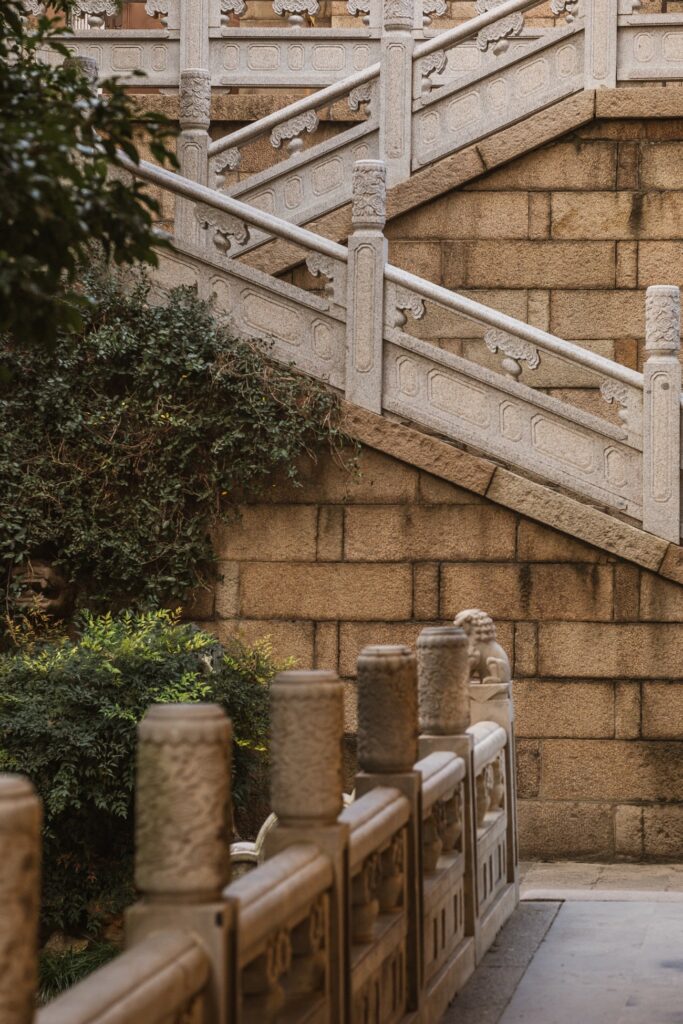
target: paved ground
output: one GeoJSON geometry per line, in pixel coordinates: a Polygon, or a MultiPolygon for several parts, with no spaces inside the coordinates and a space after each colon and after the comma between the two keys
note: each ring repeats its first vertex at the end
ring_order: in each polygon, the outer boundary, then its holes
{"type": "Polygon", "coordinates": [[[595,865],[570,863],[524,865],[522,873],[522,902],[461,994],[457,997],[442,1020],[442,1024],[662,1024],[683,1024],[683,866],[595,865]]]}

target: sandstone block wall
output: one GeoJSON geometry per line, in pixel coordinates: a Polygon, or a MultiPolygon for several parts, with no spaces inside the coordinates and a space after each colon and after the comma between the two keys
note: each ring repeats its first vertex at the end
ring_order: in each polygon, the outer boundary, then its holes
{"type": "Polygon", "coordinates": [[[500,638],[513,660],[517,722],[521,850],[525,858],[679,858],[683,833],[683,690],[678,680],[683,653],[683,588],[378,452],[364,448],[359,479],[351,478],[328,458],[306,466],[303,488],[273,486],[263,502],[243,508],[240,522],[224,529],[218,541],[223,579],[206,614],[214,617],[211,626],[222,639],[239,630],[247,639],[269,634],[279,654],[296,656],[302,666],[336,669],[347,682],[347,730],[354,731],[354,676],[357,653],[366,643],[413,643],[423,625],[448,622],[463,607],[480,606],[496,616],[500,638]]]}

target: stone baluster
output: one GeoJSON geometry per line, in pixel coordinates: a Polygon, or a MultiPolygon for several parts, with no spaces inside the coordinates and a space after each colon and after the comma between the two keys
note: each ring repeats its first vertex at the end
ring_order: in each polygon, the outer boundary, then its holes
{"type": "Polygon", "coordinates": [[[412,62],[414,41],[413,30],[416,24],[422,25],[422,6],[415,0],[383,0],[381,48],[380,99],[380,131],[379,152],[387,167],[387,180],[390,187],[410,177],[411,163],[412,89],[413,71],[412,62]],[[419,6],[419,19],[415,8],[419,6]]]}
{"type": "Polygon", "coordinates": [[[470,655],[470,713],[472,724],[483,721],[493,722],[505,729],[508,739],[505,751],[505,771],[506,783],[505,804],[507,809],[508,847],[508,881],[516,885],[518,881],[518,853],[516,807],[516,764],[514,714],[511,673],[509,658],[497,639],[496,625],[490,615],[480,609],[468,609],[459,613],[454,620],[456,626],[461,626],[468,636],[470,655]]]}
{"type": "Polygon", "coordinates": [[[350,967],[350,953],[346,906],[348,826],[337,820],[343,808],[343,782],[342,747],[344,726],[343,685],[334,672],[322,670],[308,671],[293,670],[278,673],[271,687],[271,805],[278,823],[266,836],[264,851],[267,859],[294,844],[304,842],[313,843],[330,857],[335,875],[330,908],[330,938],[331,1020],[345,1020],[346,1000],[344,980],[350,967]]]}
{"type": "Polygon", "coordinates": [[[227,975],[229,916],[221,893],[229,880],[229,847],[231,832],[230,792],[232,733],[230,722],[216,704],[160,704],[150,707],[139,726],[137,762],[135,882],[142,898],[126,912],[126,941],[128,946],[163,928],[185,928],[199,936],[213,965],[207,991],[206,1019],[226,1024],[228,1018],[227,975]]]}
{"type": "Polygon", "coordinates": [[[418,756],[418,720],[416,659],[410,648],[402,645],[382,645],[365,647],[358,658],[357,690],[358,694],[358,761],[360,770],[356,777],[356,792],[359,797],[378,785],[398,788],[407,798],[411,806],[407,847],[407,861],[408,963],[406,967],[408,983],[408,1009],[418,1010],[423,975],[422,936],[423,908],[422,888],[421,813],[421,776],[413,769],[418,756]]]}
{"type": "MultiPolygon", "coordinates": [[[[178,158],[180,165],[180,172],[183,176],[201,184],[207,184],[208,172],[208,155],[211,94],[210,72],[197,68],[190,68],[180,72],[180,110],[179,119],[181,132],[178,142],[178,158]]],[[[175,234],[178,242],[197,247],[200,240],[200,223],[196,215],[196,204],[184,198],[176,197],[175,234]]]]}
{"type": "Polygon", "coordinates": [[[476,866],[475,787],[473,756],[473,740],[467,731],[471,721],[470,679],[472,665],[470,639],[462,626],[454,624],[450,626],[424,628],[418,637],[417,652],[419,714],[419,753],[422,758],[439,751],[451,752],[463,758],[467,766],[467,774],[464,783],[464,799],[461,809],[462,817],[463,850],[465,854],[465,883],[464,900],[466,937],[475,935],[477,906],[476,890],[477,878],[476,866]]]}
{"type": "Polygon", "coordinates": [[[618,0],[584,0],[585,28],[584,87],[589,90],[616,87],[618,0]]]}
{"type": "Polygon", "coordinates": [[[4,1024],[30,1024],[34,1015],[37,972],[38,919],[40,902],[41,823],[42,815],[40,801],[28,779],[20,775],[0,774],[0,1021],[4,1024]]]}
{"type": "Polygon", "coordinates": [[[353,172],[352,231],[348,241],[346,397],[348,401],[377,413],[382,410],[382,357],[384,310],[384,268],[388,258],[388,247],[383,232],[386,216],[386,171],[383,162],[375,160],[363,160],[355,162],[353,172]]]}
{"type": "Polygon", "coordinates": [[[649,286],[646,295],[646,320],[643,409],[643,523],[644,529],[676,544],[680,542],[680,424],[681,367],[679,359],[680,339],[680,294],[678,286],[649,286]]]}

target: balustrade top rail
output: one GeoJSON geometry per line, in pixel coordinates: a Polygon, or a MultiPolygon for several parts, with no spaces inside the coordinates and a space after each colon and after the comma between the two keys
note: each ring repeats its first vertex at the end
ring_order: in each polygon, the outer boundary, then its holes
{"type": "MultiPolygon", "coordinates": [[[[385,279],[431,301],[488,326],[493,327],[530,342],[548,352],[642,391],[643,375],[638,372],[574,344],[394,266],[385,264],[385,279]]],[[[297,245],[345,263],[349,260],[347,247],[200,184],[146,161],[136,164],[121,153],[118,161],[126,170],[175,194],[205,204],[297,245]]]]}

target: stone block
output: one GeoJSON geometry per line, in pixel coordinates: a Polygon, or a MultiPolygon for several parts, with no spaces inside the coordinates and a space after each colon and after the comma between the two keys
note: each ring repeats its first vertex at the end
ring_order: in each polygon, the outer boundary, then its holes
{"type": "MultiPolygon", "coordinates": [[[[485,493],[495,470],[494,464],[482,458],[470,454],[434,437],[381,416],[349,405],[344,405],[344,427],[353,437],[375,449],[401,460],[413,467],[426,471],[447,481],[480,494],[485,493]]],[[[414,500],[417,478],[415,477],[415,488],[411,490],[407,487],[408,482],[413,485],[413,475],[406,474],[403,500],[414,500]]],[[[385,489],[379,486],[378,491],[384,493],[385,489]]]]}
{"type": "Polygon", "coordinates": [[[539,623],[539,673],[545,676],[630,679],[677,678],[680,674],[681,660],[683,656],[683,637],[680,626],[671,624],[631,624],[583,622],[539,623]]]}
{"type": "Polygon", "coordinates": [[[517,793],[518,799],[528,799],[538,797],[541,777],[541,746],[539,741],[535,740],[519,739],[516,744],[517,793]]]}
{"type": "Polygon", "coordinates": [[[683,622],[683,586],[679,583],[668,580],[650,572],[642,572],[640,586],[640,619],[648,621],[671,622],[683,622]]]}
{"type": "Polygon", "coordinates": [[[459,191],[449,193],[390,222],[387,231],[390,242],[390,252],[398,239],[433,239],[473,238],[477,239],[526,238],[528,234],[528,200],[525,194],[517,192],[503,192],[493,195],[476,192],[459,191]]]}
{"type": "Polygon", "coordinates": [[[517,538],[517,557],[520,562],[558,562],[589,563],[604,562],[607,558],[600,550],[563,533],[521,517],[519,524],[517,538]]]}
{"type": "Polygon", "coordinates": [[[239,563],[232,561],[218,560],[218,577],[215,588],[215,612],[218,618],[231,618],[239,613],[239,592],[240,570],[239,563]]]}
{"type": "Polygon", "coordinates": [[[615,251],[613,242],[604,242],[539,240],[507,241],[502,240],[484,241],[479,240],[449,243],[444,254],[443,281],[446,287],[459,290],[464,287],[497,288],[613,288],[615,274],[615,251]]]}
{"type": "Polygon", "coordinates": [[[409,619],[412,612],[412,569],[408,564],[377,564],[317,563],[308,565],[303,563],[263,563],[246,563],[242,566],[240,586],[240,615],[246,617],[298,618],[316,620],[348,619],[353,620],[380,620],[409,619]]]}
{"type": "MultiPolygon", "coordinates": [[[[594,91],[585,91],[554,104],[508,128],[493,134],[476,145],[483,162],[487,168],[492,168],[520,156],[550,140],[555,139],[592,119],[594,115],[594,91]]],[[[562,173],[568,187],[597,187],[580,184],[586,174],[589,181],[600,182],[599,187],[612,188],[615,169],[615,156],[606,159],[604,167],[600,156],[593,158],[592,166],[581,165],[581,160],[577,159],[580,143],[567,143],[567,151],[573,147],[574,153],[566,152],[560,157],[547,158],[546,154],[561,147],[552,147],[542,150],[535,169],[528,171],[532,161],[522,170],[519,165],[524,163],[524,158],[512,165],[512,176],[488,186],[494,188],[515,186],[533,188],[558,187],[553,182],[553,174],[562,173]]]]}
{"type": "Polygon", "coordinates": [[[616,245],[616,271],[615,284],[617,288],[634,288],[638,286],[638,243],[634,241],[619,241],[616,245]]]}
{"type": "Polygon", "coordinates": [[[642,338],[644,331],[644,295],[640,290],[556,290],[553,294],[551,312],[551,331],[564,339],[578,341],[599,337],[607,339],[631,335],[642,338]]]}
{"type": "Polygon", "coordinates": [[[551,232],[553,238],[576,239],[612,239],[661,238],[664,224],[666,237],[683,237],[683,192],[585,192],[579,193],[558,191],[553,193],[551,205],[551,232]]]}
{"type": "Polygon", "coordinates": [[[391,264],[437,284],[442,284],[441,255],[441,246],[439,242],[409,241],[396,240],[390,243],[389,252],[389,260],[391,264]]]}
{"type": "Polygon", "coordinates": [[[641,737],[641,684],[637,682],[615,682],[615,738],[620,739],[636,739],[641,737]]]}
{"type": "Polygon", "coordinates": [[[541,484],[536,483],[502,468],[497,468],[486,493],[490,499],[539,521],[567,532],[571,536],[575,537],[648,568],[657,569],[662,561],[668,546],[666,542],[628,524],[619,522],[612,516],[541,484]]]}
{"type": "Polygon", "coordinates": [[[611,619],[613,594],[611,567],[595,565],[545,564],[465,564],[442,564],[441,581],[441,609],[449,609],[459,602],[460,606],[485,608],[495,618],[545,620],[549,619],[572,620],[590,619],[607,621],[611,619]]]}
{"type": "Polygon", "coordinates": [[[642,86],[638,85],[616,89],[601,89],[595,91],[595,118],[662,118],[671,117],[680,118],[683,113],[681,98],[676,89],[664,88],[658,83],[657,85],[642,86]]]}
{"type": "Polygon", "coordinates": [[[643,855],[646,859],[669,860],[680,861],[683,847],[683,806],[678,804],[643,808],[643,855]]]}
{"type": "Polygon", "coordinates": [[[389,190],[387,198],[387,215],[390,222],[394,218],[451,190],[481,174],[485,168],[476,146],[470,146],[412,174],[409,178],[389,190]]]}
{"type": "Polygon", "coordinates": [[[272,486],[265,491],[260,501],[281,503],[322,504],[404,502],[415,501],[417,494],[417,471],[410,466],[371,447],[364,447],[360,453],[357,470],[345,465],[326,453],[322,453],[317,461],[307,458],[300,460],[299,467],[300,487],[284,479],[276,480],[272,486]]]}
{"type": "Polygon", "coordinates": [[[221,525],[216,536],[217,557],[243,561],[249,560],[268,561],[315,561],[318,509],[313,505],[266,505],[242,506],[239,511],[239,518],[221,525]]]}
{"type": "Polygon", "coordinates": [[[680,673],[679,669],[676,682],[643,682],[642,687],[642,720],[641,727],[643,739],[683,739],[683,688],[678,680],[680,673]]]}
{"type": "Polygon", "coordinates": [[[608,141],[559,141],[521,156],[503,168],[490,173],[469,187],[473,189],[501,189],[574,190],[613,189],[616,183],[617,147],[608,141]]]}
{"type": "Polygon", "coordinates": [[[345,559],[354,561],[445,560],[499,560],[514,557],[516,525],[516,517],[506,510],[491,506],[471,505],[423,506],[351,507],[346,509],[345,526],[345,559]]]}
{"type": "Polygon", "coordinates": [[[534,239],[547,239],[550,235],[550,197],[549,193],[530,192],[529,197],[529,238],[534,239]]]}
{"type": "Polygon", "coordinates": [[[529,800],[521,799],[518,804],[518,823],[520,858],[532,860],[592,859],[609,861],[614,857],[614,843],[612,809],[608,803],[596,803],[561,801],[529,800]]]}
{"type": "Polygon", "coordinates": [[[317,560],[322,561],[340,561],[343,556],[343,526],[344,508],[332,506],[321,506],[318,511],[317,552],[317,560]]]}
{"type": "Polygon", "coordinates": [[[528,294],[528,323],[542,330],[548,331],[550,324],[550,300],[551,294],[549,290],[530,290],[528,294]]]}
{"type": "Polygon", "coordinates": [[[683,241],[657,240],[659,241],[642,241],[638,243],[638,284],[641,288],[656,284],[673,284],[683,287],[683,241]]]}
{"type": "Polygon", "coordinates": [[[618,621],[632,621],[639,619],[639,588],[640,570],[635,566],[624,564],[614,565],[614,619],[618,621]]]}
{"type": "MultiPolygon", "coordinates": [[[[666,551],[659,567],[659,574],[667,579],[671,579],[678,583],[683,584],[683,547],[673,543],[668,545],[666,551]]],[[[657,569],[657,566],[652,567],[657,569]]]]}
{"type": "Polygon", "coordinates": [[[632,189],[638,189],[640,185],[639,181],[640,147],[637,142],[624,142],[618,145],[617,169],[616,186],[617,190],[632,189]]]}
{"type": "Polygon", "coordinates": [[[439,593],[439,564],[435,562],[422,562],[413,565],[413,617],[418,620],[432,619],[438,617],[439,593]]]}
{"type": "Polygon", "coordinates": [[[532,622],[516,622],[514,626],[513,677],[517,679],[521,677],[529,677],[537,675],[537,624],[532,622]]]}
{"type": "Polygon", "coordinates": [[[294,659],[296,666],[305,669],[312,668],[314,661],[314,623],[296,620],[289,621],[260,619],[231,619],[214,622],[211,626],[211,630],[222,643],[237,636],[250,645],[261,639],[266,638],[271,642],[274,658],[279,662],[284,662],[288,659],[294,659]]]}
{"type": "Polygon", "coordinates": [[[339,627],[337,622],[319,622],[315,624],[314,637],[314,657],[313,668],[338,672],[339,636],[339,627]]]}
{"type": "Polygon", "coordinates": [[[643,810],[640,806],[628,805],[620,805],[615,808],[615,853],[618,858],[638,861],[642,859],[643,849],[643,810]]]}
{"type": "Polygon", "coordinates": [[[213,618],[215,609],[215,584],[206,586],[198,587],[191,591],[187,598],[182,611],[183,620],[205,621],[213,618]]]}
{"type": "Polygon", "coordinates": [[[605,800],[619,802],[675,799],[683,784],[683,762],[680,744],[672,742],[655,742],[614,740],[610,742],[593,739],[549,739],[543,741],[543,761],[542,794],[543,798],[605,800]]]}
{"type": "Polygon", "coordinates": [[[641,148],[641,188],[650,189],[678,190],[683,189],[683,141],[672,141],[644,144],[641,148]]]}
{"type": "Polygon", "coordinates": [[[516,734],[521,737],[545,738],[554,737],[583,738],[610,738],[614,736],[615,722],[614,689],[612,682],[587,682],[575,681],[559,682],[536,679],[515,679],[514,694],[516,725],[516,734]]]}
{"type": "Polygon", "coordinates": [[[639,368],[639,350],[638,341],[633,338],[623,338],[614,340],[614,359],[623,365],[636,370],[639,368]]]}
{"type": "Polygon", "coordinates": [[[419,502],[430,504],[441,504],[452,505],[456,504],[479,505],[485,501],[480,496],[470,491],[452,484],[431,474],[422,472],[419,475],[419,502]]]}

